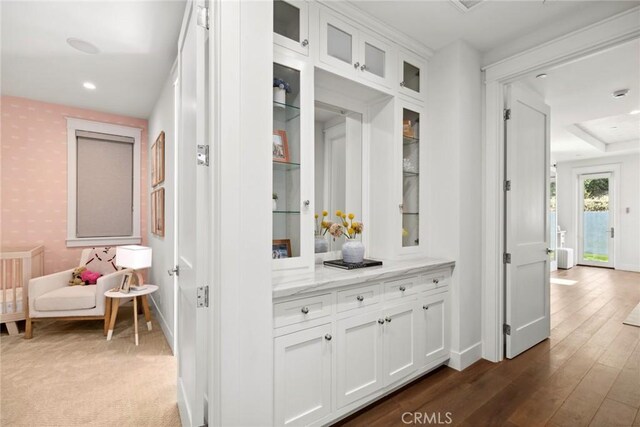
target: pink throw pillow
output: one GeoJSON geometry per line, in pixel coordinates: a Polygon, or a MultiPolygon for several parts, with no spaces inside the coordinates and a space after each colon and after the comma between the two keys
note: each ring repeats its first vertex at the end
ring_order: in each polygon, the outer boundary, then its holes
{"type": "Polygon", "coordinates": [[[81,273],[81,280],[87,284],[96,284],[98,279],[98,278],[102,276],[102,274],[98,272],[94,272],[87,270],[86,270],[81,273]]]}

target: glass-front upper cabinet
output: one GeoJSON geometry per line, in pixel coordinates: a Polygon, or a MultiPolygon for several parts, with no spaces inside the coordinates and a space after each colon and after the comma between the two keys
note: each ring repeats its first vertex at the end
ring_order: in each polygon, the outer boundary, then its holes
{"type": "Polygon", "coordinates": [[[403,106],[401,109],[402,113],[402,202],[401,206],[402,222],[402,248],[413,247],[420,245],[420,216],[421,212],[420,199],[420,168],[421,158],[420,139],[421,135],[420,122],[421,114],[417,108],[403,106]]]}
{"type": "Polygon", "coordinates": [[[282,55],[274,54],[275,62],[273,66],[273,124],[272,147],[272,232],[273,238],[272,255],[275,269],[297,268],[313,262],[313,222],[309,186],[312,179],[308,176],[313,173],[313,146],[309,135],[313,133],[313,106],[309,107],[310,93],[308,89],[308,71],[305,63],[282,55]]]}
{"type": "Polygon", "coordinates": [[[357,59],[358,53],[358,33],[357,29],[328,13],[322,12],[320,19],[320,58],[322,62],[342,70],[346,73],[355,75],[361,64],[357,59]]]}
{"type": "Polygon", "coordinates": [[[360,32],[360,53],[359,57],[361,62],[360,69],[364,78],[387,87],[391,87],[393,68],[392,66],[395,62],[395,52],[390,46],[379,39],[367,34],[360,32]]]}
{"type": "Polygon", "coordinates": [[[309,27],[308,22],[308,4],[302,0],[273,0],[274,14],[274,42],[279,45],[295,51],[302,54],[307,55],[309,47],[308,34],[309,27]]]}
{"type": "Polygon", "coordinates": [[[399,51],[399,63],[400,93],[422,101],[424,101],[425,78],[425,63],[415,56],[405,51],[399,51]]]}

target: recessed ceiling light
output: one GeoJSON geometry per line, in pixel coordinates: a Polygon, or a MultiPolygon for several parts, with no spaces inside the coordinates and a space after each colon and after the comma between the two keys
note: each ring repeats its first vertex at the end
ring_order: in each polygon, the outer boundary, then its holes
{"type": "Polygon", "coordinates": [[[629,93],[629,89],[620,89],[622,90],[617,90],[612,93],[612,96],[615,98],[620,98],[624,97],[629,93]]]}
{"type": "Polygon", "coordinates": [[[90,82],[84,82],[83,85],[83,87],[89,90],[95,90],[96,88],[95,84],[94,84],[90,82]]]}
{"type": "Polygon", "coordinates": [[[84,53],[91,54],[95,54],[100,53],[100,50],[94,45],[86,41],[76,38],[68,38],[66,41],[70,46],[84,53]]]}
{"type": "Polygon", "coordinates": [[[635,115],[640,114],[640,110],[633,110],[628,114],[635,115]]]}
{"type": "Polygon", "coordinates": [[[543,73],[536,75],[536,78],[541,79],[543,79],[547,77],[547,74],[546,73],[543,73]]]}

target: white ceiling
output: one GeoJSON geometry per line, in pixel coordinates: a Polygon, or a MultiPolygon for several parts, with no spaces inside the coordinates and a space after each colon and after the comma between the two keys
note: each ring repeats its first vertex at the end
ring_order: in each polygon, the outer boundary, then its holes
{"type": "Polygon", "coordinates": [[[381,21],[420,41],[433,50],[437,50],[459,39],[463,39],[484,54],[484,63],[488,64],[521,51],[631,8],[640,5],[640,1],[592,1],[536,0],[486,1],[464,13],[450,0],[353,0],[354,5],[381,21]]]}
{"type": "Polygon", "coordinates": [[[2,94],[22,97],[141,118],[148,118],[162,86],[167,78],[177,53],[177,42],[185,5],[185,0],[145,1],[8,1],[2,0],[1,43],[2,66],[1,84],[2,94]],[[66,38],[77,38],[90,42],[99,48],[100,53],[94,55],[81,52],[70,47],[66,42],[66,38]],[[94,83],[98,89],[90,92],[81,86],[87,81],[94,83]]]}
{"type": "Polygon", "coordinates": [[[546,102],[551,108],[551,142],[552,160],[557,161],[576,160],[576,158],[589,158],[640,151],[640,114],[632,115],[628,113],[634,110],[640,110],[640,40],[635,40],[598,54],[551,70],[543,70],[548,76],[541,80],[532,75],[525,78],[522,82],[529,87],[544,96],[546,102]],[[621,98],[613,98],[611,93],[620,89],[630,89],[628,96],[621,98]]]}

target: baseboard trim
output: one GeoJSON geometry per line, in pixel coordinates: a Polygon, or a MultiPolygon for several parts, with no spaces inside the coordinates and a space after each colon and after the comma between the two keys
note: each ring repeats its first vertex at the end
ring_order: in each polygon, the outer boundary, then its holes
{"type": "Polygon", "coordinates": [[[457,352],[453,351],[450,352],[451,356],[448,362],[448,366],[459,371],[461,371],[472,365],[474,363],[482,358],[482,344],[483,343],[479,342],[467,348],[461,352],[457,352]]]}
{"type": "Polygon", "coordinates": [[[175,355],[174,343],[174,339],[173,334],[166,321],[161,311],[158,307],[156,302],[151,293],[150,297],[154,314],[158,320],[158,324],[159,323],[167,341],[171,349],[173,355],[175,355]]]}
{"type": "Polygon", "coordinates": [[[633,272],[640,272],[640,267],[639,265],[627,264],[616,264],[615,267],[616,270],[630,271],[633,272]]]}

